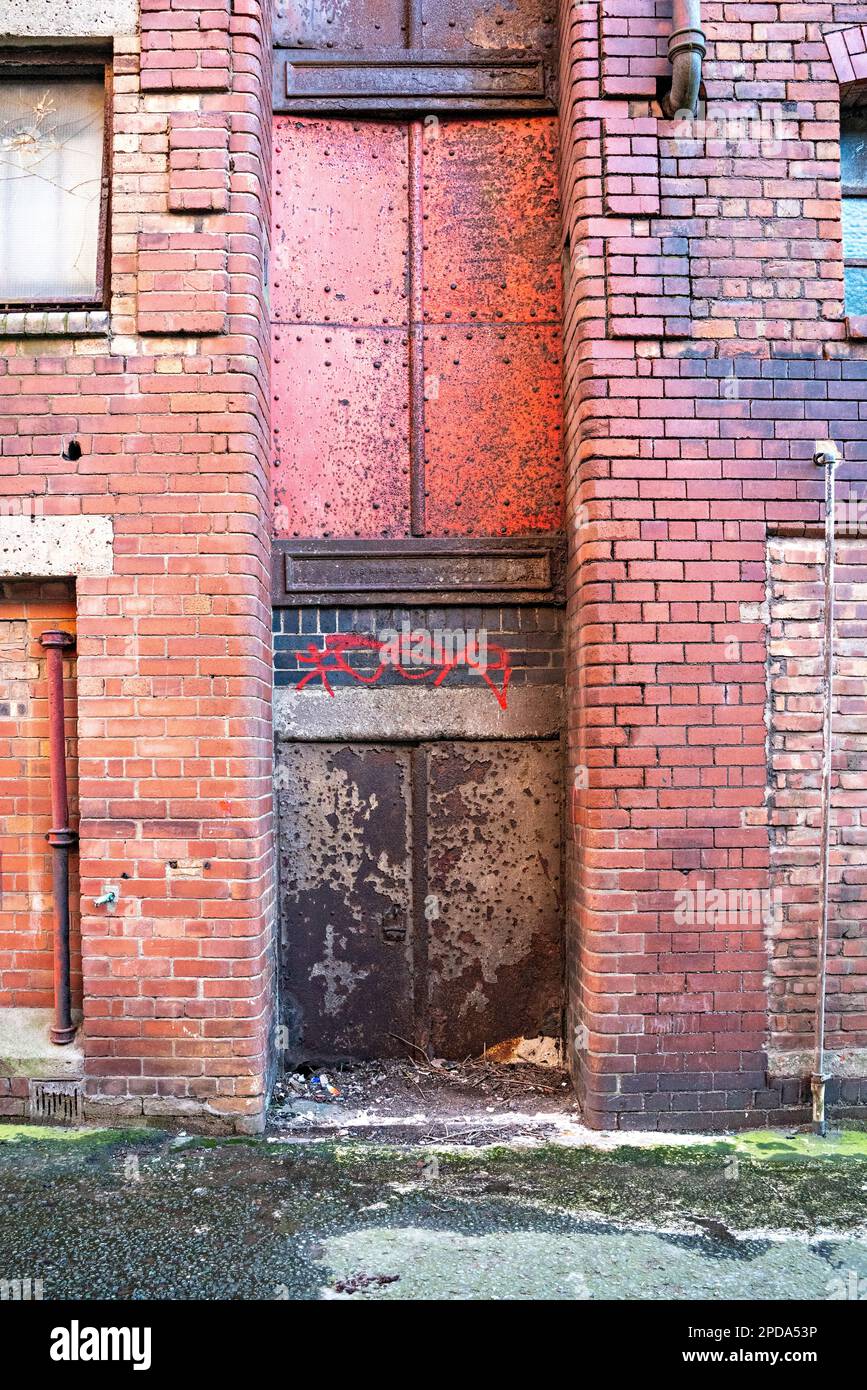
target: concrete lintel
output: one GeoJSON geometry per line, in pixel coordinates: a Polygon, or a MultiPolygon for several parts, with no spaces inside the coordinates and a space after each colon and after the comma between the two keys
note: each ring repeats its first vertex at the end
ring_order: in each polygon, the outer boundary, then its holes
{"type": "Polygon", "coordinates": [[[138,21],[138,0],[67,0],[61,5],[58,0],[0,0],[0,37],[89,38],[136,34],[138,21]]]}
{"type": "Polygon", "coordinates": [[[553,686],[512,688],[508,694],[508,709],[502,710],[489,689],[393,686],[376,689],[340,688],[331,696],[322,689],[280,687],[274,691],[274,724],[278,738],[326,740],[406,740],[455,738],[488,739],[544,738],[558,735],[562,727],[563,695],[560,688],[553,686]]]}
{"type": "Polygon", "coordinates": [[[113,573],[113,522],[108,516],[52,516],[0,515],[0,577],[104,576],[113,573]]]}

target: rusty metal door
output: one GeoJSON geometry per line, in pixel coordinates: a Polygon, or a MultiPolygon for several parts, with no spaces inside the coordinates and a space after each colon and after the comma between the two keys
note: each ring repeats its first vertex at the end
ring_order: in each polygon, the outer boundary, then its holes
{"type": "Polygon", "coordinates": [[[561,837],[560,744],[529,741],[432,744],[427,754],[427,988],[429,1044],[437,1056],[464,1057],[516,1036],[559,1036],[562,987],[560,868],[561,837]]]}
{"type": "Polygon", "coordinates": [[[400,745],[281,743],[277,765],[282,981],[282,1020],[288,1031],[289,1053],[386,1057],[406,1050],[392,1035],[411,1036],[413,1029],[413,931],[411,903],[411,752],[400,745]]]}
{"type": "Polygon", "coordinates": [[[278,757],[282,947],[282,1020],[288,1031],[290,1057],[314,1059],[404,1055],[412,1042],[445,1057],[462,1058],[513,1037],[559,1036],[562,998],[560,867],[560,755],[556,741],[494,741],[400,745],[280,743],[278,757]]]}

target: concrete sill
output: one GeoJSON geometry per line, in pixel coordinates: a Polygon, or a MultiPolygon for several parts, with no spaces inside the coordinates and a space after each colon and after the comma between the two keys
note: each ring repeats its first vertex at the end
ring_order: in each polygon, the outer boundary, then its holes
{"type": "Polygon", "coordinates": [[[0,311],[0,337],[12,338],[29,337],[107,337],[110,330],[110,313],[106,310],[68,310],[50,311],[35,310],[31,311],[0,311]]]}
{"type": "Polygon", "coordinates": [[[77,1080],[83,1076],[83,1052],[77,1041],[63,1046],[54,1045],[48,1036],[53,1016],[51,1009],[2,1007],[0,1011],[0,1076],[38,1080],[77,1080]]]}

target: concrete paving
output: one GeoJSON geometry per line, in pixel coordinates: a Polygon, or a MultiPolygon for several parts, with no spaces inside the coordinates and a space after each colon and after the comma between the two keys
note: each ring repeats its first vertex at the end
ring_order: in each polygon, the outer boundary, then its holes
{"type": "Polygon", "coordinates": [[[476,1299],[835,1299],[867,1296],[867,1242],[863,1225],[867,1187],[867,1143],[863,1134],[840,1135],[823,1148],[817,1140],[772,1133],[734,1138],[618,1144],[616,1136],[579,1146],[544,1142],[475,1148],[379,1145],[357,1141],[214,1140],[158,1133],[26,1128],[0,1125],[0,1280],[40,1279],[44,1298],[389,1300],[476,1299]]]}

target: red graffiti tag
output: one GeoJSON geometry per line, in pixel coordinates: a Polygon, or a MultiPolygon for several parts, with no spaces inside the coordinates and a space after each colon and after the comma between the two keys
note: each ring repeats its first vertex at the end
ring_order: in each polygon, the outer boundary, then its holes
{"type": "Polygon", "coordinates": [[[451,670],[462,664],[477,672],[493,693],[500,707],[507,709],[507,691],[512,672],[508,651],[497,644],[487,644],[487,661],[484,666],[467,656],[451,656],[424,667],[409,670],[393,658],[383,659],[383,647],[387,645],[374,637],[357,634],[328,634],[323,650],[311,642],[306,651],[298,653],[298,661],[312,667],[297,684],[299,690],[318,676],[331,697],[335,693],[328,676],[344,673],[359,683],[370,686],[378,682],[389,667],[395,669],[404,680],[415,682],[426,681],[433,677],[432,685],[440,687],[451,670]],[[375,671],[368,675],[355,669],[347,658],[352,651],[373,651],[381,658],[375,671]],[[502,677],[499,689],[492,676],[502,677]]]}

